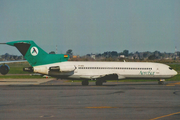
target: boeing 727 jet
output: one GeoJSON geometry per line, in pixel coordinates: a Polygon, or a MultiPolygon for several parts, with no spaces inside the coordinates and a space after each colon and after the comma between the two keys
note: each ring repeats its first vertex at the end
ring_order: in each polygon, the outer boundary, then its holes
{"type": "Polygon", "coordinates": [[[33,42],[35,41],[27,40],[22,40],[20,41],[14,41],[5,43],[5,44],[13,46],[15,46],[21,53],[26,59],[32,67],[24,68],[24,71],[31,71],[37,73],[54,77],[62,79],[73,79],[82,80],[82,85],[87,85],[89,84],[88,80],[94,80],[96,81],[96,85],[101,85],[107,80],[111,80],[128,79],[126,78],[135,79],[139,78],[144,79],[157,79],[159,80],[158,84],[163,84],[164,79],[173,77],[173,76],[177,75],[177,72],[167,65],[158,63],[138,62],[90,62],[78,61],[80,62],[72,61],[68,61],[69,57],[68,55],[62,54],[49,54],[42,49],[33,42]]]}

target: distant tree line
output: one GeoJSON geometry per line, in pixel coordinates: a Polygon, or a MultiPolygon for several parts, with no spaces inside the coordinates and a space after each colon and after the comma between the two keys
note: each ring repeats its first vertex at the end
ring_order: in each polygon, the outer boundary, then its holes
{"type": "MultiPolygon", "coordinates": [[[[159,51],[149,52],[151,51],[142,52],[138,52],[138,51],[129,53],[129,50],[123,50],[122,52],[112,51],[107,51],[102,53],[94,54],[88,54],[84,56],[79,56],[74,57],[72,49],[68,49],[66,52],[70,57],[71,58],[77,58],[75,59],[70,59],[73,60],[86,60],[84,61],[93,60],[103,60],[112,61],[121,59],[125,59],[140,60],[152,60],[165,59],[169,59],[180,60],[180,52],[170,53],[163,52],[163,53],[159,51]]],[[[11,55],[7,53],[4,53],[6,54],[0,56],[0,61],[15,60],[20,60],[24,59],[23,56],[11,55]]],[[[57,54],[53,51],[52,51],[48,54],[57,54]]]]}
{"type": "MultiPolygon", "coordinates": [[[[123,52],[119,52],[119,53],[116,51],[109,51],[102,53],[94,54],[96,59],[98,60],[99,59],[105,59],[109,58],[116,59],[122,58],[131,59],[146,60],[150,60],[165,59],[179,59],[180,57],[180,52],[170,53],[165,53],[167,52],[162,53],[158,51],[150,52],[149,51],[143,52],[139,52],[137,51],[133,53],[132,51],[130,54],[129,50],[124,50],[123,52]]],[[[86,57],[90,57],[93,55],[91,54],[87,54],[86,57]]]]}
{"type": "Polygon", "coordinates": [[[11,55],[7,53],[5,53],[5,54],[0,56],[0,61],[4,61],[17,60],[23,60],[24,59],[22,55],[20,56],[15,55],[11,55]]]}

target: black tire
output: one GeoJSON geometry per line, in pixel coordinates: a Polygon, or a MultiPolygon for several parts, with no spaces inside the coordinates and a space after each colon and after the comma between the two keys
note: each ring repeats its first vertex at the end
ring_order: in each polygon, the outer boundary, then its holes
{"type": "Polygon", "coordinates": [[[158,84],[159,85],[163,85],[165,83],[163,81],[159,81],[158,84]]]}
{"type": "Polygon", "coordinates": [[[102,86],[103,82],[101,81],[96,81],[96,85],[98,86],[102,86]]]}
{"type": "Polygon", "coordinates": [[[88,86],[89,85],[89,81],[88,80],[84,80],[83,82],[82,80],[82,85],[84,86],[88,86]]]}

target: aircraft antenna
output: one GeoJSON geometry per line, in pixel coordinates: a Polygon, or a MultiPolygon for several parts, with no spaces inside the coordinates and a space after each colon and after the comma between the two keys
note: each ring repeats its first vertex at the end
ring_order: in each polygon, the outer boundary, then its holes
{"type": "Polygon", "coordinates": [[[56,46],[56,55],[57,53],[57,44],[56,46]]]}
{"type": "Polygon", "coordinates": [[[177,47],[175,45],[175,56],[177,56],[177,47]]]}

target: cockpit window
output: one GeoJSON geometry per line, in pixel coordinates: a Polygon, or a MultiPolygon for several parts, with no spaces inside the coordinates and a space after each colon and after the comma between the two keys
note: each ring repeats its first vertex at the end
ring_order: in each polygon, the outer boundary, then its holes
{"type": "Polygon", "coordinates": [[[171,69],[173,68],[169,67],[170,70],[173,70],[171,69]]]}

